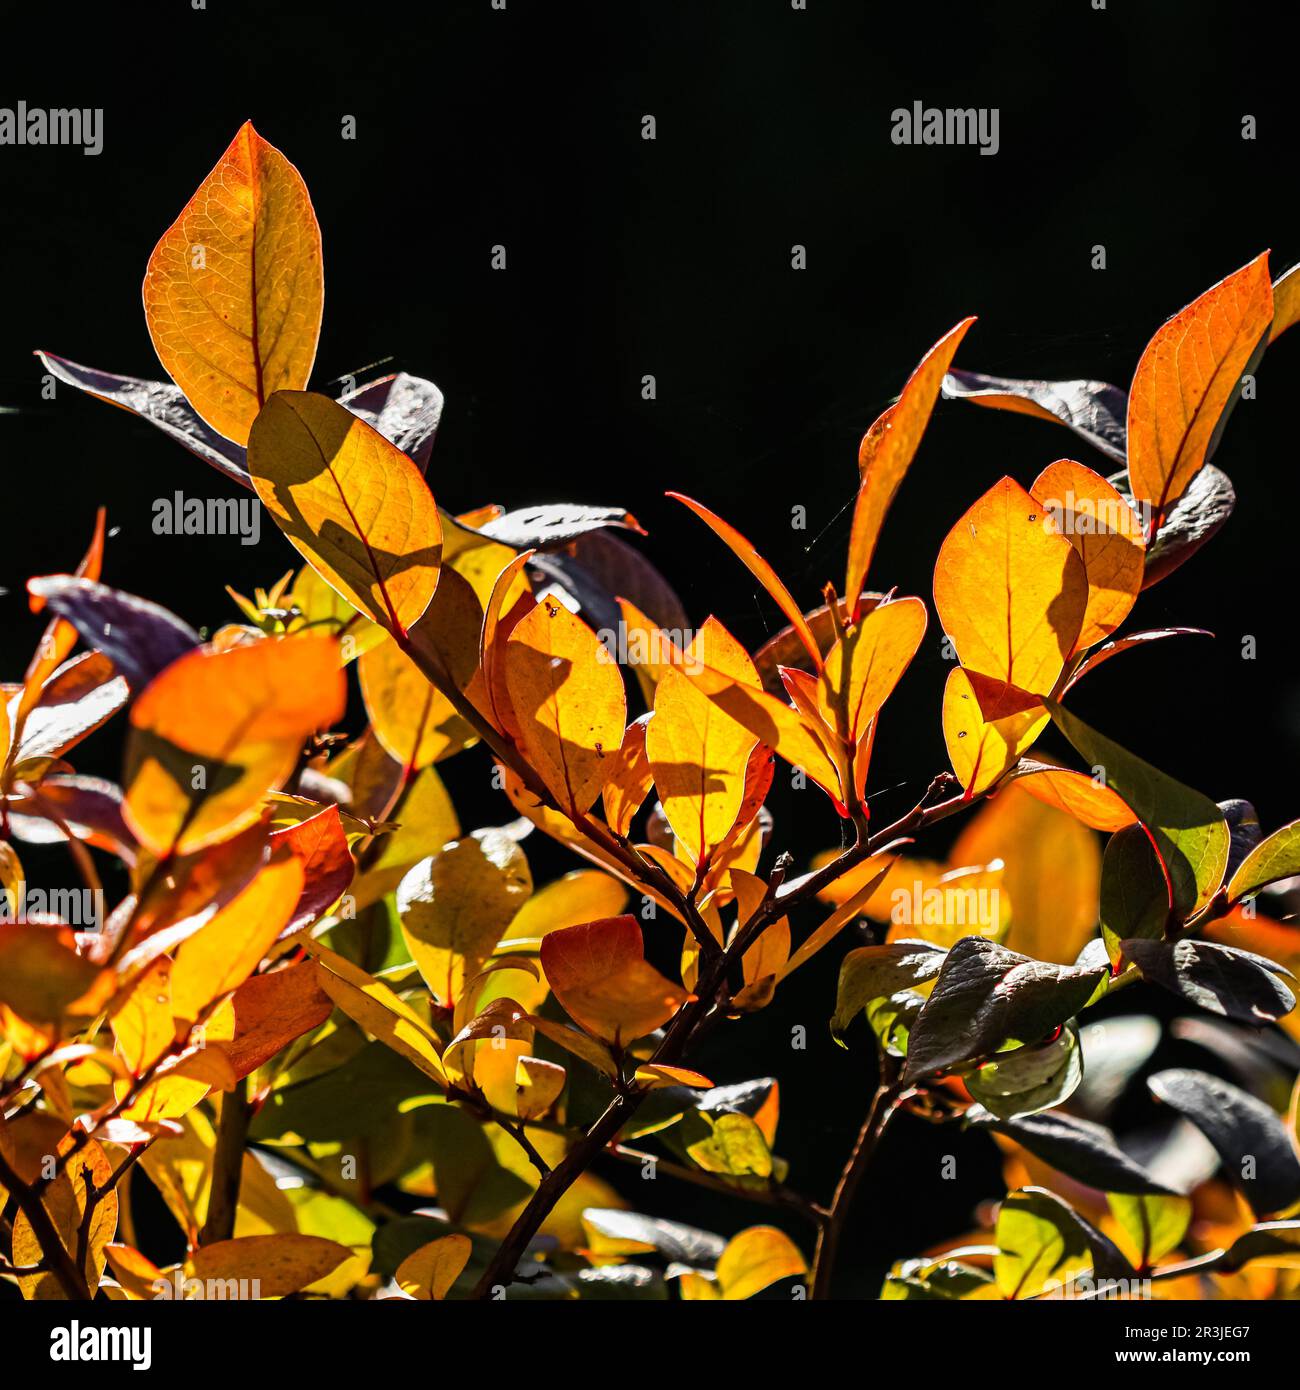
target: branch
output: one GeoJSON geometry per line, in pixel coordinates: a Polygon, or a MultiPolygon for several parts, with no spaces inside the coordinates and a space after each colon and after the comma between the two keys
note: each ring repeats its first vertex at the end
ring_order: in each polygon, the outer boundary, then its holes
{"type": "Polygon", "coordinates": [[[247,1078],[239,1081],[233,1089],[223,1095],[213,1156],[210,1192],[207,1215],[199,1237],[199,1245],[207,1245],[232,1238],[238,1206],[245,1146],[252,1115],[247,1078]]]}
{"type": "Polygon", "coordinates": [[[874,1096],[853,1148],[840,1176],[830,1205],[828,1218],[820,1227],[814,1255],[811,1297],[815,1300],[828,1299],[840,1237],[857,1188],[882,1136],[905,1093],[905,1088],[897,1083],[882,1081],[874,1096]]]}
{"type": "Polygon", "coordinates": [[[695,1169],[625,1145],[614,1143],[606,1151],[613,1157],[624,1162],[638,1165],[651,1164],[656,1171],[685,1182],[743,1200],[789,1209],[797,1212],[818,1226],[827,1218],[826,1210],[789,1188],[770,1182],[764,1186],[742,1186],[728,1182],[726,1178],[700,1169],[695,1169]]]}

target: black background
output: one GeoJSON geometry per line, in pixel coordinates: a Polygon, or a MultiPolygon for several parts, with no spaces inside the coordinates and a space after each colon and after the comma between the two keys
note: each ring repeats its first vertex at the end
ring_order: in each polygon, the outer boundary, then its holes
{"type": "MultiPolygon", "coordinates": [[[[1268,246],[1276,274],[1300,255],[1294,188],[1296,117],[1280,103],[1295,39],[1279,5],[1121,0],[970,4],[763,0],[510,0],[504,13],[479,0],[380,5],[168,3],[3,7],[0,105],[104,107],[105,151],[0,147],[0,487],[0,676],[18,679],[41,625],[25,611],[26,577],[75,565],[101,501],[110,507],[106,581],[166,603],[200,627],[235,617],[222,585],[269,584],[298,558],[268,524],[255,550],[233,538],[153,536],[154,498],[228,495],[229,483],[146,424],[66,389],[42,402],[36,346],[120,373],[159,376],[140,308],[140,282],[150,249],[247,116],[302,170],[325,236],[326,308],[314,386],[403,369],[437,380],[448,400],[428,479],[448,509],[560,499],[627,506],[649,529],[648,551],[681,592],[694,623],[713,610],[753,648],[780,623],[744,571],[663,489],[692,493],[746,531],[808,606],[843,569],[858,440],[929,345],[965,314],[980,314],[957,362],[993,374],[1128,381],[1143,346],[1165,317],[1268,246]],[[913,103],[999,107],[1001,151],[893,146],[890,111],[913,103]],[[508,271],[490,270],[492,244],[507,246],[508,271]],[[658,400],[640,399],[644,373],[657,376],[658,400]],[[793,244],[807,247],[808,269],[791,270],[793,244]],[[657,140],[641,139],[642,115],[656,116],[657,140]],[[808,530],[790,528],[794,505],[807,507],[808,530]],[[1257,139],[1242,140],[1243,116],[1258,118],[1257,139]]],[[[1159,766],[1217,798],[1249,796],[1267,828],[1297,814],[1292,785],[1300,716],[1294,629],[1295,406],[1300,334],[1268,351],[1255,400],[1238,409],[1216,461],[1234,478],[1240,501],[1228,528],[1186,568],[1141,599],[1136,624],[1207,626],[1218,640],[1183,639],[1125,656],[1079,688],[1076,710],[1159,766]],[[1257,637],[1257,659],[1242,660],[1243,635],[1257,637]]],[[[943,403],[891,516],[871,579],[929,599],[934,552],[961,511],[1004,472],[1026,484],[1056,456],[1112,470],[1080,441],[1046,423],[943,403]]],[[[866,1101],[871,1061],[833,1049],[825,1031],[835,961],[800,981],[786,1006],[738,1028],[705,1061],[719,1081],[774,1068],[785,1084],[781,1143],[794,1183],[824,1198],[866,1101]],[[805,1024],[810,1049],[791,1053],[786,1029],[805,1024]]],[[[868,1292],[885,1261],[964,1227],[976,1199],[999,1192],[993,1152],[973,1139],[959,1191],[863,1202],[845,1247],[844,1292],[868,1292]]],[[[946,762],[937,718],[945,664],[933,629],[882,724],[872,773],[879,824],[903,811],[946,762]]],[[[816,796],[777,787],[777,837],[802,857],[837,840],[835,816],[816,796]]],[[[914,1124],[888,1148],[868,1187],[914,1180],[953,1139],[914,1124]]],[[[654,1207],[734,1230],[753,1213],[659,1182],[654,1207]]],[[[451,771],[469,823],[507,816],[471,768],[451,771]]],[[[116,773],[121,742],[110,728],[77,751],[80,770],[116,773]]],[[[538,876],[567,865],[530,843],[538,876]]],[[[63,871],[33,855],[32,878],[63,871]]]]}

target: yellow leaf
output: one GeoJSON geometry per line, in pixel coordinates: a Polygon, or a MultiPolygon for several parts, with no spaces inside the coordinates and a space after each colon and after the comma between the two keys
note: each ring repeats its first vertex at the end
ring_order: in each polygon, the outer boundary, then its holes
{"type": "Polygon", "coordinates": [[[558,1099],[565,1086],[567,1074],[563,1066],[531,1056],[522,1056],[517,1059],[515,1071],[516,1097],[516,1112],[520,1118],[527,1121],[539,1119],[546,1115],[558,1099]]]}
{"type": "Polygon", "coordinates": [[[1134,498],[1153,511],[1147,526],[1148,539],[1203,465],[1217,428],[1251,358],[1273,319],[1273,300],[1266,252],[1205,292],[1161,327],[1142,353],[1130,391],[1127,424],[1128,475],[1134,498]]]}
{"type": "Polygon", "coordinates": [[[30,1024],[55,1024],[66,1017],[91,1018],[113,993],[114,979],[112,971],[101,968],[78,952],[74,930],[60,922],[0,921],[0,1002],[30,1024]]]}
{"type": "Polygon", "coordinates": [[[1089,647],[1110,635],[1127,617],[1142,586],[1146,550],[1138,517],[1118,491],[1097,472],[1065,458],[1046,467],[1031,487],[1031,495],[1055,521],[1083,561],[1088,587],[1087,607],[1075,648],[1089,647]]]}
{"type": "Polygon", "coordinates": [[[395,1273],[395,1281],[409,1297],[421,1300],[442,1301],[466,1266],[472,1249],[472,1243],[469,1237],[459,1234],[450,1234],[428,1243],[401,1262],[395,1273]]]}
{"type": "Polygon", "coordinates": [[[619,669],[608,651],[585,624],[552,597],[545,597],[513,628],[504,653],[505,681],[526,755],[561,809],[573,817],[584,815],[614,770],[626,719],[625,694],[619,669]]]}
{"type": "Polygon", "coordinates": [[[275,390],[305,388],[313,365],[323,310],[323,274],[320,232],[305,183],[293,165],[246,121],[216,166],[151,253],[144,284],[144,307],[151,338],[162,364],[199,415],[219,433],[241,445],[247,442],[254,417],[275,390]]]}
{"type": "Polygon", "coordinates": [[[963,937],[978,935],[1001,943],[1014,917],[1014,900],[1005,885],[1004,864],[996,858],[987,863],[950,869],[933,879],[922,862],[917,864],[919,871],[911,880],[901,874],[894,880],[890,895],[887,942],[919,938],[947,950],[963,937]]]}
{"type": "Polygon", "coordinates": [[[340,666],[337,640],[329,636],[305,635],[263,641],[219,652],[200,647],[171,663],[147,686],[132,708],[126,759],[124,815],[135,836],[157,857],[188,853],[226,839],[260,818],[262,797],[290,777],[307,736],[343,718],[347,684],[340,666]]]}
{"type": "Polygon", "coordinates": [[[438,1039],[429,1025],[423,1020],[387,986],[342,957],[313,942],[305,946],[324,968],[319,982],[343,1012],[442,1086],[448,1084],[438,1039]]]}
{"type": "Polygon", "coordinates": [[[998,859],[1004,861],[1003,884],[1011,902],[1011,925],[1006,942],[1009,947],[1040,960],[1072,965],[1084,945],[1094,935],[1099,913],[1101,851],[1095,835],[1071,815],[1033,797],[1019,779],[1004,787],[964,828],[952,850],[953,860],[979,864],[998,859]]]}
{"type": "Polygon", "coordinates": [[[633,1078],[636,1084],[650,1090],[670,1087],[683,1086],[704,1090],[713,1088],[714,1084],[709,1078],[698,1072],[685,1068],[673,1066],[647,1064],[637,1068],[633,1078]]]}
{"type": "Polygon", "coordinates": [[[788,1237],[775,1227],[757,1226],[743,1231],[730,1240],[718,1260],[715,1273],[725,1299],[730,1301],[747,1299],[780,1280],[804,1274],[807,1270],[806,1261],[788,1237]]]}
{"type": "Polygon", "coordinates": [[[618,1076],[618,1068],[608,1049],[595,1039],[568,1026],[534,1015],[530,1017],[530,1021],[538,1032],[612,1079],[618,1076]]]}
{"type": "Polygon", "coordinates": [[[1040,506],[1016,481],[1004,477],[971,507],[948,534],[940,550],[934,575],[934,598],[937,611],[964,667],[1031,694],[1049,694],[1077,640],[1087,605],[1088,589],[1083,563],[1040,506]]]}
{"type": "Polygon", "coordinates": [[[949,673],[943,697],[942,722],[945,742],[954,772],[968,796],[976,796],[998,781],[1036,740],[1051,716],[1040,702],[1033,701],[1024,708],[987,720],[981,707],[981,696],[995,705],[1006,689],[1001,683],[957,667],[949,673]]]}
{"type": "Polygon", "coordinates": [[[845,607],[854,616],[886,514],[913,459],[939,393],[944,376],[961,341],[975,318],[968,318],[959,323],[931,348],[908,380],[898,401],[881,415],[862,439],[859,450],[859,489],[851,528],[845,589],[845,607]]]}
{"type": "MultiPolygon", "coordinates": [[[[353,1256],[352,1249],[322,1237],[293,1233],[249,1236],[212,1243],[193,1251],[185,1266],[185,1277],[206,1281],[218,1281],[227,1292],[233,1283],[240,1292],[232,1296],[259,1298],[279,1298],[301,1291],[330,1273],[353,1256]]],[[[209,1297],[223,1296],[209,1293],[209,1297]]]]}
{"type": "Polygon", "coordinates": [[[299,391],[281,391],[269,400],[255,422],[249,439],[248,466],[257,492],[274,521],[317,572],[363,614],[393,632],[403,635],[427,609],[438,582],[443,533],[437,506],[417,465],[368,424],[325,396],[299,391]]]}
{"type": "Polygon", "coordinates": [[[414,867],[397,887],[396,904],[407,946],[435,998],[447,1005],[460,1000],[465,983],[488,957],[532,889],[531,876],[523,849],[506,832],[485,830],[451,844],[414,867]]]}
{"type": "Polygon", "coordinates": [[[375,734],[382,747],[405,768],[417,770],[457,752],[473,741],[475,736],[469,724],[456,713],[450,703],[390,638],[360,656],[357,665],[363,699],[375,734]]]}
{"type": "MultiPolygon", "coordinates": [[[[757,739],[750,731],[730,717],[677,668],[665,669],[656,687],[654,712],[645,732],[646,753],[665,815],[676,835],[697,864],[723,841],[735,824],[743,802],[748,761],[757,739]]],[[[708,619],[684,656],[686,661],[704,665],[726,677],[761,693],[761,681],[746,652],[714,618],[708,619]]]]}
{"type": "Polygon", "coordinates": [[[875,871],[852,896],[835,908],[831,915],[804,940],[779,970],[777,976],[778,983],[786,978],[819,951],[856,917],[861,915],[864,905],[869,901],[888,873],[893,861],[882,856],[874,856],[870,862],[876,866],[875,871]]]}
{"type": "Polygon", "coordinates": [[[889,697],[918,649],[928,623],[924,602],[915,598],[905,598],[876,606],[862,617],[853,630],[837,643],[828,656],[824,675],[826,687],[835,705],[844,711],[843,731],[852,740],[859,738],[889,697]]]}

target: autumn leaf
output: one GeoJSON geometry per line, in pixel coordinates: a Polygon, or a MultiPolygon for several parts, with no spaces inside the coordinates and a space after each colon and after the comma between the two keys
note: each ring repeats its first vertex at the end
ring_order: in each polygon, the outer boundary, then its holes
{"type": "Polygon", "coordinates": [[[1007,707],[1005,684],[959,667],[950,672],[944,688],[942,721],[945,743],[953,769],[968,797],[974,797],[996,783],[1035,741],[1051,717],[1044,706],[1031,696],[1018,708],[986,718],[983,706],[987,704],[992,714],[1007,707]]]}
{"type": "Polygon", "coordinates": [[[1128,473],[1134,497],[1152,509],[1147,538],[1157,531],[1168,509],[1181,497],[1206,460],[1220,422],[1247,366],[1274,318],[1267,251],[1214,286],[1168,321],[1155,335],[1142,354],[1130,390],[1128,416],[1128,473]]]}
{"type": "Polygon", "coordinates": [[[859,738],[887,700],[918,649],[928,623],[924,602],[915,598],[903,598],[873,607],[835,646],[827,657],[824,678],[831,700],[844,711],[844,731],[853,742],[859,738]]]}
{"type": "Polygon", "coordinates": [[[1003,478],[979,499],[949,532],[940,550],[934,576],[935,607],[964,667],[1034,695],[1050,692],[1078,638],[1087,606],[1088,590],[1085,566],[1067,539],[1056,531],[1040,505],[1011,478],[1003,478]]]}
{"type": "Polygon", "coordinates": [[[443,532],[434,498],[416,464],[369,425],[326,397],[300,391],[279,391],[259,414],[249,437],[248,464],[253,483],[265,508],[296,549],[335,590],[373,621],[402,636],[428,608],[438,582],[443,532]]]}
{"type": "Polygon", "coordinates": [[[590,629],[556,600],[547,596],[522,618],[510,634],[504,654],[504,678],[525,753],[561,809],[574,818],[584,815],[613,773],[626,719],[625,691],[617,665],[590,629]]]}
{"type": "Polygon", "coordinates": [[[858,603],[887,512],[918,448],[954,354],[975,318],[962,320],[931,348],[908,380],[899,399],[878,418],[861,441],[859,449],[859,487],[851,529],[845,585],[845,605],[851,615],[858,617],[858,603]]]}
{"type": "Polygon", "coordinates": [[[397,1283],[409,1297],[420,1300],[442,1301],[463,1270],[471,1254],[472,1244],[468,1236],[453,1233],[428,1243],[401,1262],[394,1277],[397,1283]]]}
{"type": "Polygon", "coordinates": [[[144,283],[145,318],[161,363],[200,416],[220,434],[240,444],[247,442],[255,416],[276,390],[305,388],[315,356],[323,308],[323,276],[320,232],[305,183],[293,165],[246,121],[223,156],[152,252],[144,283]]]}
{"type": "Polygon", "coordinates": [[[1088,584],[1087,606],[1076,647],[1087,648],[1109,636],[1127,617],[1142,586],[1145,548],[1139,519],[1117,489],[1089,468],[1064,458],[1043,469],[1031,488],[1031,495],[1047,511],[1082,559],[1088,584]]]}
{"type": "Polygon", "coordinates": [[[262,797],[289,778],[307,736],[343,718],[346,687],[335,638],[305,635],[216,651],[201,647],[172,663],[143,691],[132,708],[126,758],[124,815],[135,836],[156,856],[190,852],[229,837],[259,817],[262,797]]]}
{"type": "Polygon", "coordinates": [[[663,976],[644,959],[641,930],[634,917],[626,914],[556,931],[542,938],[541,963],[555,997],[570,1016],[592,1035],[616,1046],[627,1044],[661,1027],[687,999],[685,992],[663,976]]]}
{"type": "MultiPolygon", "coordinates": [[[[645,733],[646,754],[663,809],[677,837],[698,865],[733,828],[742,807],[748,761],[757,739],[709,699],[682,670],[667,667],[656,686],[654,712],[645,733]]],[[[745,650],[714,618],[708,619],[684,654],[684,663],[705,665],[741,684],[759,690],[762,684],[745,650]]]]}

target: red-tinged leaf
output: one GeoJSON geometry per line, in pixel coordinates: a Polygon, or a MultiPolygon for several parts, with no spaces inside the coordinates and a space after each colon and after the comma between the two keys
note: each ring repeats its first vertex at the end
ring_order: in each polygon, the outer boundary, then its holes
{"type": "Polygon", "coordinates": [[[822,663],[821,652],[800,608],[776,573],[744,536],[703,505],[679,493],[669,491],[668,496],[681,502],[689,508],[715,532],[759,581],[796,630],[816,669],[820,671],[822,663]]]}
{"type": "Polygon", "coordinates": [[[247,979],[232,995],[230,1002],[234,1017],[233,1036],[227,1040],[209,1042],[209,1047],[219,1049],[229,1063],[236,1078],[242,1078],[267,1062],[292,1041],[324,1023],[333,1009],[333,1001],[320,983],[321,968],[315,961],[307,960],[297,965],[247,979]]]}
{"type": "Polygon", "coordinates": [[[570,1016],[591,1034],[611,1044],[624,1045],[659,1028],[670,1019],[687,999],[686,993],[645,962],[641,929],[633,916],[625,915],[551,932],[541,940],[541,965],[554,995],[570,1016]]]}
{"type": "Polygon", "coordinates": [[[1273,320],[1273,300],[1266,252],[1204,293],[1164,325],[1151,340],[1140,359],[1130,391],[1128,417],[1128,473],[1134,497],[1151,508],[1148,536],[1157,532],[1167,511],[1181,497],[1206,460],[1219,424],[1247,366],[1273,320]]]}
{"type": "Polygon", "coordinates": [[[845,587],[845,606],[854,615],[887,512],[918,448],[954,354],[975,318],[963,319],[931,348],[911,375],[898,400],[876,420],[858,447],[860,485],[851,529],[845,587]]]}
{"type": "Polygon", "coordinates": [[[174,660],[201,644],[199,634],[180,618],[158,604],[86,579],[56,575],[29,580],[28,591],[73,625],[86,644],[103,652],[136,691],[141,689],[174,660]]]}
{"type": "Polygon", "coordinates": [[[336,903],[352,884],[356,867],[350,851],[338,807],[331,805],[308,819],[269,834],[271,847],[286,846],[302,864],[304,873],[304,890],[282,935],[288,935],[314,922],[336,903]]]}

